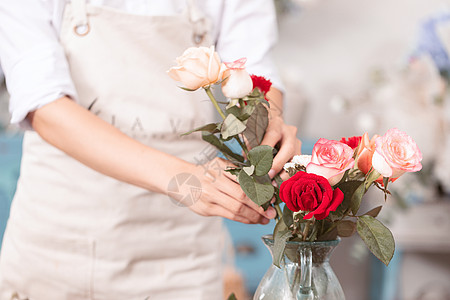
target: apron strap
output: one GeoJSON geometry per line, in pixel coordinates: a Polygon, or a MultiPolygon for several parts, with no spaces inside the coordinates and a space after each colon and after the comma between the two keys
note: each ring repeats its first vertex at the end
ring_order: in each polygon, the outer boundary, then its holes
{"type": "Polygon", "coordinates": [[[196,0],[187,0],[187,5],[190,23],[193,25],[193,42],[197,45],[201,44],[207,34],[210,30],[211,26],[211,22],[198,7],[196,0]]]}
{"type": "Polygon", "coordinates": [[[90,32],[90,27],[88,22],[86,4],[86,0],[72,0],[71,3],[73,12],[74,24],[74,30],[77,35],[82,36],[86,35],[90,32]]]}
{"type": "MultiPolygon", "coordinates": [[[[188,9],[189,19],[193,27],[193,42],[197,45],[201,44],[205,37],[208,33],[211,27],[211,22],[198,7],[196,0],[187,0],[187,5],[188,9]]],[[[76,34],[80,36],[84,36],[88,34],[90,30],[90,28],[87,15],[86,0],[71,0],[72,9],[73,9],[74,26],[74,30],[76,34]]]]}

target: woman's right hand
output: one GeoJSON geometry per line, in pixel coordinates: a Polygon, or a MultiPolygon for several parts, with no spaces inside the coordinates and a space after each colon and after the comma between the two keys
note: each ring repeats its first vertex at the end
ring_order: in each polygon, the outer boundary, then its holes
{"type": "MultiPolygon", "coordinates": [[[[216,158],[202,165],[193,165],[190,171],[201,183],[200,193],[196,193],[195,197],[190,197],[190,203],[183,203],[183,199],[175,199],[188,207],[197,214],[204,216],[218,216],[227,218],[236,221],[249,224],[266,224],[277,215],[274,207],[269,207],[266,211],[261,207],[248,198],[241,188],[235,176],[224,170],[231,165],[221,158],[216,158]]],[[[183,193],[192,193],[188,189],[183,193]]],[[[179,195],[183,195],[182,191],[179,195]]]]}

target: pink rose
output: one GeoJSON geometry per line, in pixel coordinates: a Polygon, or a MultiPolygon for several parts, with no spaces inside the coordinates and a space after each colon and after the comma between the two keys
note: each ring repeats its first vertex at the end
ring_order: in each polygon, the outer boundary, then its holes
{"type": "Polygon", "coordinates": [[[224,78],[226,78],[222,84],[222,91],[225,96],[232,99],[242,98],[248,95],[252,91],[253,87],[253,82],[250,75],[248,73],[245,68],[246,58],[242,58],[230,63],[225,62],[227,69],[224,74],[224,78]]]}
{"type": "Polygon", "coordinates": [[[195,90],[201,87],[205,87],[215,83],[223,79],[223,73],[226,68],[224,64],[222,64],[218,54],[214,50],[214,45],[209,48],[205,47],[193,47],[186,49],[182,56],[176,58],[177,66],[172,68],[168,71],[168,75],[174,80],[182,82],[185,87],[189,89],[195,90]]]}
{"type": "Polygon", "coordinates": [[[365,175],[369,172],[372,167],[372,158],[375,151],[375,140],[380,136],[378,135],[374,135],[370,140],[368,134],[366,131],[362,137],[361,141],[359,145],[357,156],[357,165],[358,169],[362,171],[365,175]]]}
{"type": "Polygon", "coordinates": [[[417,145],[412,138],[405,133],[396,128],[394,128],[387,131],[385,135],[376,139],[375,142],[375,151],[372,158],[372,162],[373,168],[379,172],[384,177],[389,177],[393,179],[397,178],[406,172],[415,172],[421,170],[422,166],[421,163],[422,155],[417,145]]]}
{"type": "Polygon", "coordinates": [[[344,143],[340,142],[321,138],[316,143],[313,149],[311,162],[306,166],[306,172],[311,173],[325,177],[329,182],[331,186],[336,185],[342,178],[346,170],[350,169],[354,166],[353,149],[344,143]]]}

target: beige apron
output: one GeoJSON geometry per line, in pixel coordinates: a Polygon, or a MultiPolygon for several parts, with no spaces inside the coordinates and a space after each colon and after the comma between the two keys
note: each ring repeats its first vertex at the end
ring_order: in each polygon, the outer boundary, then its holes
{"type": "MultiPolygon", "coordinates": [[[[209,218],[198,216],[187,208],[175,205],[168,197],[126,184],[100,174],[88,168],[46,143],[34,132],[27,132],[25,136],[21,173],[4,240],[0,264],[0,299],[64,300],[89,299],[151,299],[196,299],[222,299],[221,265],[222,225],[220,218],[209,218]]],[[[194,163],[202,159],[202,154],[208,147],[197,134],[180,138],[180,133],[210,121],[212,114],[211,105],[201,91],[191,93],[181,90],[165,73],[174,63],[175,58],[196,41],[208,46],[210,41],[205,32],[206,23],[192,4],[186,13],[178,16],[146,16],[132,15],[110,8],[88,5],[83,1],[73,0],[66,8],[61,37],[70,66],[72,76],[77,88],[80,104],[132,137],[150,146],[194,163]]]]}

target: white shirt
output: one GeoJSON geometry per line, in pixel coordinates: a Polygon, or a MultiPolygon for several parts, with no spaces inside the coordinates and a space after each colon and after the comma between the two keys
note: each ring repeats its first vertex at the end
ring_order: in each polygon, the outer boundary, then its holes
{"type": "MultiPolygon", "coordinates": [[[[6,79],[8,90],[11,96],[9,109],[12,116],[11,123],[24,126],[28,125],[24,120],[28,113],[66,95],[76,100],[77,94],[70,73],[63,49],[59,42],[59,33],[65,5],[68,0],[0,0],[0,60],[6,79]]],[[[223,61],[233,61],[242,57],[248,57],[246,66],[249,73],[268,77],[277,88],[282,86],[269,54],[277,39],[276,20],[273,0],[197,0],[198,6],[213,23],[212,37],[216,42],[216,48],[223,61]]],[[[186,0],[91,0],[90,4],[109,6],[131,13],[145,15],[174,15],[182,13],[186,8],[186,0]]]]}

